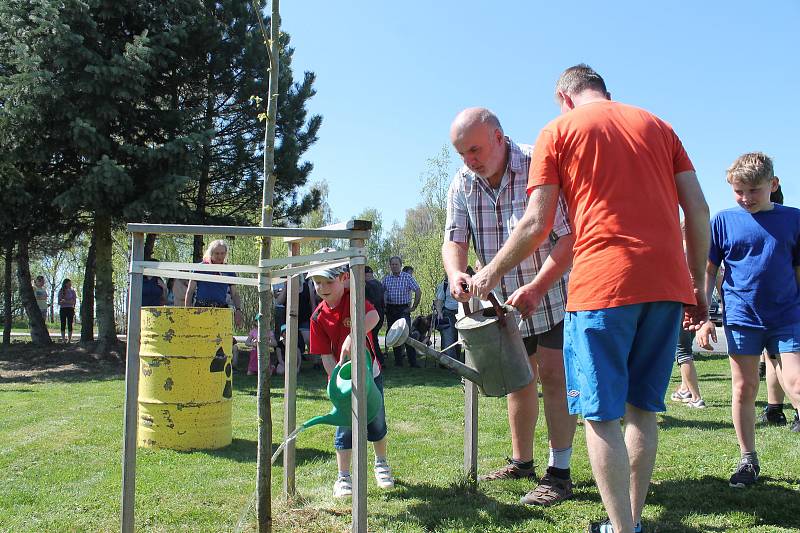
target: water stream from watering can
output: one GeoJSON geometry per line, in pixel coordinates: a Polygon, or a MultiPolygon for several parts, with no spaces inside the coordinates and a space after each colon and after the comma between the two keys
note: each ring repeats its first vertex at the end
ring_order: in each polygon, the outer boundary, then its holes
{"type": "MultiPolygon", "coordinates": [[[[296,439],[300,432],[307,429],[302,425],[296,429],[281,443],[271,457],[271,465],[273,465],[280,456],[290,442],[296,439]]],[[[244,524],[244,521],[247,515],[252,508],[255,502],[257,494],[255,489],[248,503],[241,513],[235,529],[234,528],[235,533],[240,533],[244,524]]]]}

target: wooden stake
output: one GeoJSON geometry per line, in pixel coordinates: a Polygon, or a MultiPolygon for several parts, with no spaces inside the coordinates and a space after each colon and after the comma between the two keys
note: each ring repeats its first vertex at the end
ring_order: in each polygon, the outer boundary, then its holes
{"type": "MultiPolygon", "coordinates": [[[[351,354],[352,366],[352,443],[353,449],[352,464],[352,532],[357,533],[367,533],[367,443],[366,374],[367,370],[366,359],[369,355],[365,344],[366,332],[364,319],[365,315],[365,257],[351,258],[350,277],[350,306],[352,350],[351,354]]],[[[364,241],[360,239],[350,239],[350,248],[359,248],[364,246],[364,241]]]]}
{"type": "MultiPolygon", "coordinates": [[[[300,290],[300,275],[294,275],[287,281],[286,322],[285,352],[284,359],[285,364],[284,375],[284,440],[296,429],[296,400],[298,353],[298,317],[300,290]]],[[[295,495],[295,462],[296,444],[293,440],[286,447],[283,453],[283,491],[287,499],[295,495]]],[[[291,242],[289,252],[291,256],[300,255],[300,244],[291,242]]]]}

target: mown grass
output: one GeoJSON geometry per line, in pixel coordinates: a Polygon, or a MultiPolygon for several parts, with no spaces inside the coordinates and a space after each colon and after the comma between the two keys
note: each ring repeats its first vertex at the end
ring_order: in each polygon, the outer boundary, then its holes
{"type": "MultiPolygon", "coordinates": [[[[42,382],[23,377],[0,379],[0,531],[113,531],[119,528],[122,426],[124,382],[118,373],[72,374],[52,374],[42,382]]],[[[588,464],[583,429],[579,427],[572,464],[577,497],[559,506],[543,509],[522,506],[516,502],[532,486],[526,481],[484,482],[474,494],[462,483],[463,397],[459,379],[438,368],[414,370],[388,368],[386,375],[386,400],[390,433],[390,458],[397,480],[396,490],[381,491],[369,480],[369,526],[371,531],[418,532],[584,531],[587,521],[605,516],[588,464]]],[[[730,384],[726,357],[706,354],[697,362],[703,393],[710,408],[700,411],[672,403],[660,418],[660,451],[644,518],[646,531],[721,531],[795,531],[800,529],[800,456],[799,435],[782,428],[759,428],[757,434],[763,481],[751,490],[729,489],[727,479],[739,453],[730,419],[730,384]]],[[[163,450],[138,450],[136,517],[138,531],[233,531],[251,498],[255,481],[256,421],[255,378],[237,375],[234,383],[233,444],[224,450],[186,453],[163,450]]],[[[331,488],[336,473],[331,427],[315,427],[299,435],[297,457],[297,498],[287,503],[280,495],[281,467],[273,468],[275,531],[331,532],[349,530],[350,503],[332,499],[331,488]]],[[[500,466],[510,447],[504,400],[480,398],[480,471],[500,466]]],[[[298,400],[298,420],[329,411],[322,372],[307,368],[301,373],[298,400]]],[[[541,415],[536,436],[537,463],[546,462],[546,432],[541,415]]],[[[272,399],[277,444],[281,421],[282,389],[275,388],[272,399]]],[[[255,516],[252,510],[244,516],[244,531],[255,530],[255,516]]]]}

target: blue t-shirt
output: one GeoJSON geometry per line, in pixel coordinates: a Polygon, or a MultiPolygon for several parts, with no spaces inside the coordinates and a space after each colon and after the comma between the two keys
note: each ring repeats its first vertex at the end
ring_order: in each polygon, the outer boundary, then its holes
{"type": "MultiPolygon", "coordinates": [[[[211,302],[222,305],[226,305],[229,286],[229,284],[203,281],[198,280],[196,283],[196,291],[194,297],[196,302],[211,302]]],[[[222,273],[217,273],[203,272],[210,274],[223,275],[235,277],[235,274],[230,272],[222,273]]]]}
{"type": "Polygon", "coordinates": [[[711,241],[709,260],[718,266],[724,261],[725,269],[722,286],[724,324],[764,329],[778,327],[800,322],[800,291],[794,269],[800,264],[800,210],[775,203],[773,209],[752,214],[739,207],[724,210],[715,215],[711,223],[711,241]]]}

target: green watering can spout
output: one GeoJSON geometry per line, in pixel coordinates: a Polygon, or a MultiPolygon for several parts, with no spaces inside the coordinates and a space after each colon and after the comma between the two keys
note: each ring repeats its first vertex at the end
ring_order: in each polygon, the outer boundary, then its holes
{"type": "MultiPolygon", "coordinates": [[[[350,427],[352,423],[352,399],[351,395],[352,387],[352,371],[351,360],[343,364],[337,364],[332,371],[327,388],[328,397],[333,405],[331,412],[325,415],[314,417],[301,424],[305,428],[320,424],[324,424],[336,426],[350,427]]],[[[383,405],[383,398],[373,379],[371,357],[367,357],[366,389],[367,411],[367,423],[372,422],[378,415],[383,405]]]]}

